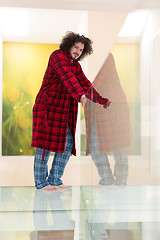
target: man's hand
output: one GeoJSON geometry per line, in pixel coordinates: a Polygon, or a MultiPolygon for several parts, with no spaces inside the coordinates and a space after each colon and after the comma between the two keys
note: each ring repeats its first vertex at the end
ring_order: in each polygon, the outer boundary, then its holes
{"type": "Polygon", "coordinates": [[[110,106],[111,102],[109,102],[111,101],[107,102],[103,105],[103,109],[104,107],[105,109],[110,106]]]}
{"type": "Polygon", "coordinates": [[[85,106],[87,99],[85,94],[83,94],[80,99],[80,101],[83,107],[85,107],[85,106]]]}

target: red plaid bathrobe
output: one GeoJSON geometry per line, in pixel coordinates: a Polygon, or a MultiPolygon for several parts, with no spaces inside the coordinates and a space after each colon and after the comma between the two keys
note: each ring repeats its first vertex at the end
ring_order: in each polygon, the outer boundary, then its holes
{"type": "Polygon", "coordinates": [[[86,128],[87,140],[86,154],[89,154],[88,141],[91,129],[94,121],[96,124],[98,138],[99,150],[101,152],[108,152],[131,146],[130,145],[130,128],[129,109],[124,91],[122,89],[116,69],[114,59],[112,54],[110,53],[107,59],[100,70],[92,84],[100,94],[107,97],[111,101],[111,105],[106,109],[99,105],[95,104],[88,100],[86,104],[85,111],[86,128]]]}
{"type": "Polygon", "coordinates": [[[78,61],[71,61],[70,55],[60,49],[55,51],[51,54],[41,87],[37,95],[33,109],[32,141],[31,146],[45,150],[56,152],[64,152],[67,131],[68,125],[71,131],[74,141],[74,145],[72,150],[72,154],[76,155],[75,142],[75,134],[77,117],[78,109],[78,103],[82,95],[86,94],[87,97],[91,99],[91,92],[93,92],[93,101],[102,104],[106,103],[109,100],[101,97],[92,86],[90,82],[84,74],[78,61]]]}

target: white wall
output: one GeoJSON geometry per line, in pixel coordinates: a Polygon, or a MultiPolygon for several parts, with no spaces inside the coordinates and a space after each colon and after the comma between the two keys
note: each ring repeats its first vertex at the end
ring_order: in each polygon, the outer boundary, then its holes
{"type": "Polygon", "coordinates": [[[109,12],[89,12],[88,15],[88,34],[93,41],[93,54],[89,57],[88,62],[88,76],[91,82],[92,82],[103,64],[109,53],[114,44],[116,43],[118,34],[128,14],[127,13],[109,12]]]}
{"type": "Polygon", "coordinates": [[[141,42],[141,99],[142,107],[141,105],[142,129],[142,139],[143,163],[144,167],[149,168],[152,176],[158,179],[159,171],[160,170],[159,163],[160,147],[157,149],[157,142],[160,141],[160,97],[159,98],[160,85],[158,84],[160,80],[159,78],[158,71],[160,63],[160,59],[158,55],[160,54],[160,46],[159,41],[155,43],[156,37],[158,35],[160,27],[160,10],[155,10],[157,11],[153,11],[152,10],[144,31],[141,42]]]}

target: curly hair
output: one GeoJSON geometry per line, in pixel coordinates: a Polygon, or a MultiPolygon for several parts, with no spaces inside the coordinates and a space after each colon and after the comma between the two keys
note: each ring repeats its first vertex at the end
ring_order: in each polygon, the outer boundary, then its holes
{"type": "Polygon", "coordinates": [[[79,56],[78,60],[82,60],[84,57],[93,53],[92,42],[93,44],[92,40],[82,35],[80,35],[76,33],[69,31],[68,31],[64,37],[63,36],[62,41],[60,45],[60,49],[65,52],[70,53],[70,50],[72,46],[76,43],[80,42],[84,44],[84,48],[82,53],[80,57],[79,56]]]}

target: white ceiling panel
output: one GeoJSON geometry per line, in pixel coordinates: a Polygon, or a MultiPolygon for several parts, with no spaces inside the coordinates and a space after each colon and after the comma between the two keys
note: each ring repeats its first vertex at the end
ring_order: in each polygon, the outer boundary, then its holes
{"type": "Polygon", "coordinates": [[[90,10],[103,11],[131,11],[135,9],[142,8],[156,8],[160,7],[160,1],[158,0],[0,0],[0,6],[17,7],[36,8],[57,9],[63,9],[84,10],[90,10]]]}
{"type": "MultiPolygon", "coordinates": [[[[160,0],[86,0],[42,0],[0,0],[0,33],[2,36],[3,41],[27,42],[48,43],[59,43],[63,35],[65,35],[66,31],[77,31],[84,15],[84,12],[89,11],[95,11],[118,12],[125,12],[129,13],[138,9],[155,8],[160,8],[160,0]],[[7,9],[8,13],[6,11],[7,9]]],[[[85,24],[85,20],[83,20],[83,25],[85,24]]]]}
{"type": "Polygon", "coordinates": [[[49,43],[59,43],[63,35],[68,31],[72,31],[77,32],[78,27],[83,13],[83,11],[69,10],[64,10],[42,9],[36,9],[14,8],[0,8],[0,30],[2,35],[3,41],[22,42],[26,42],[49,43]]]}

